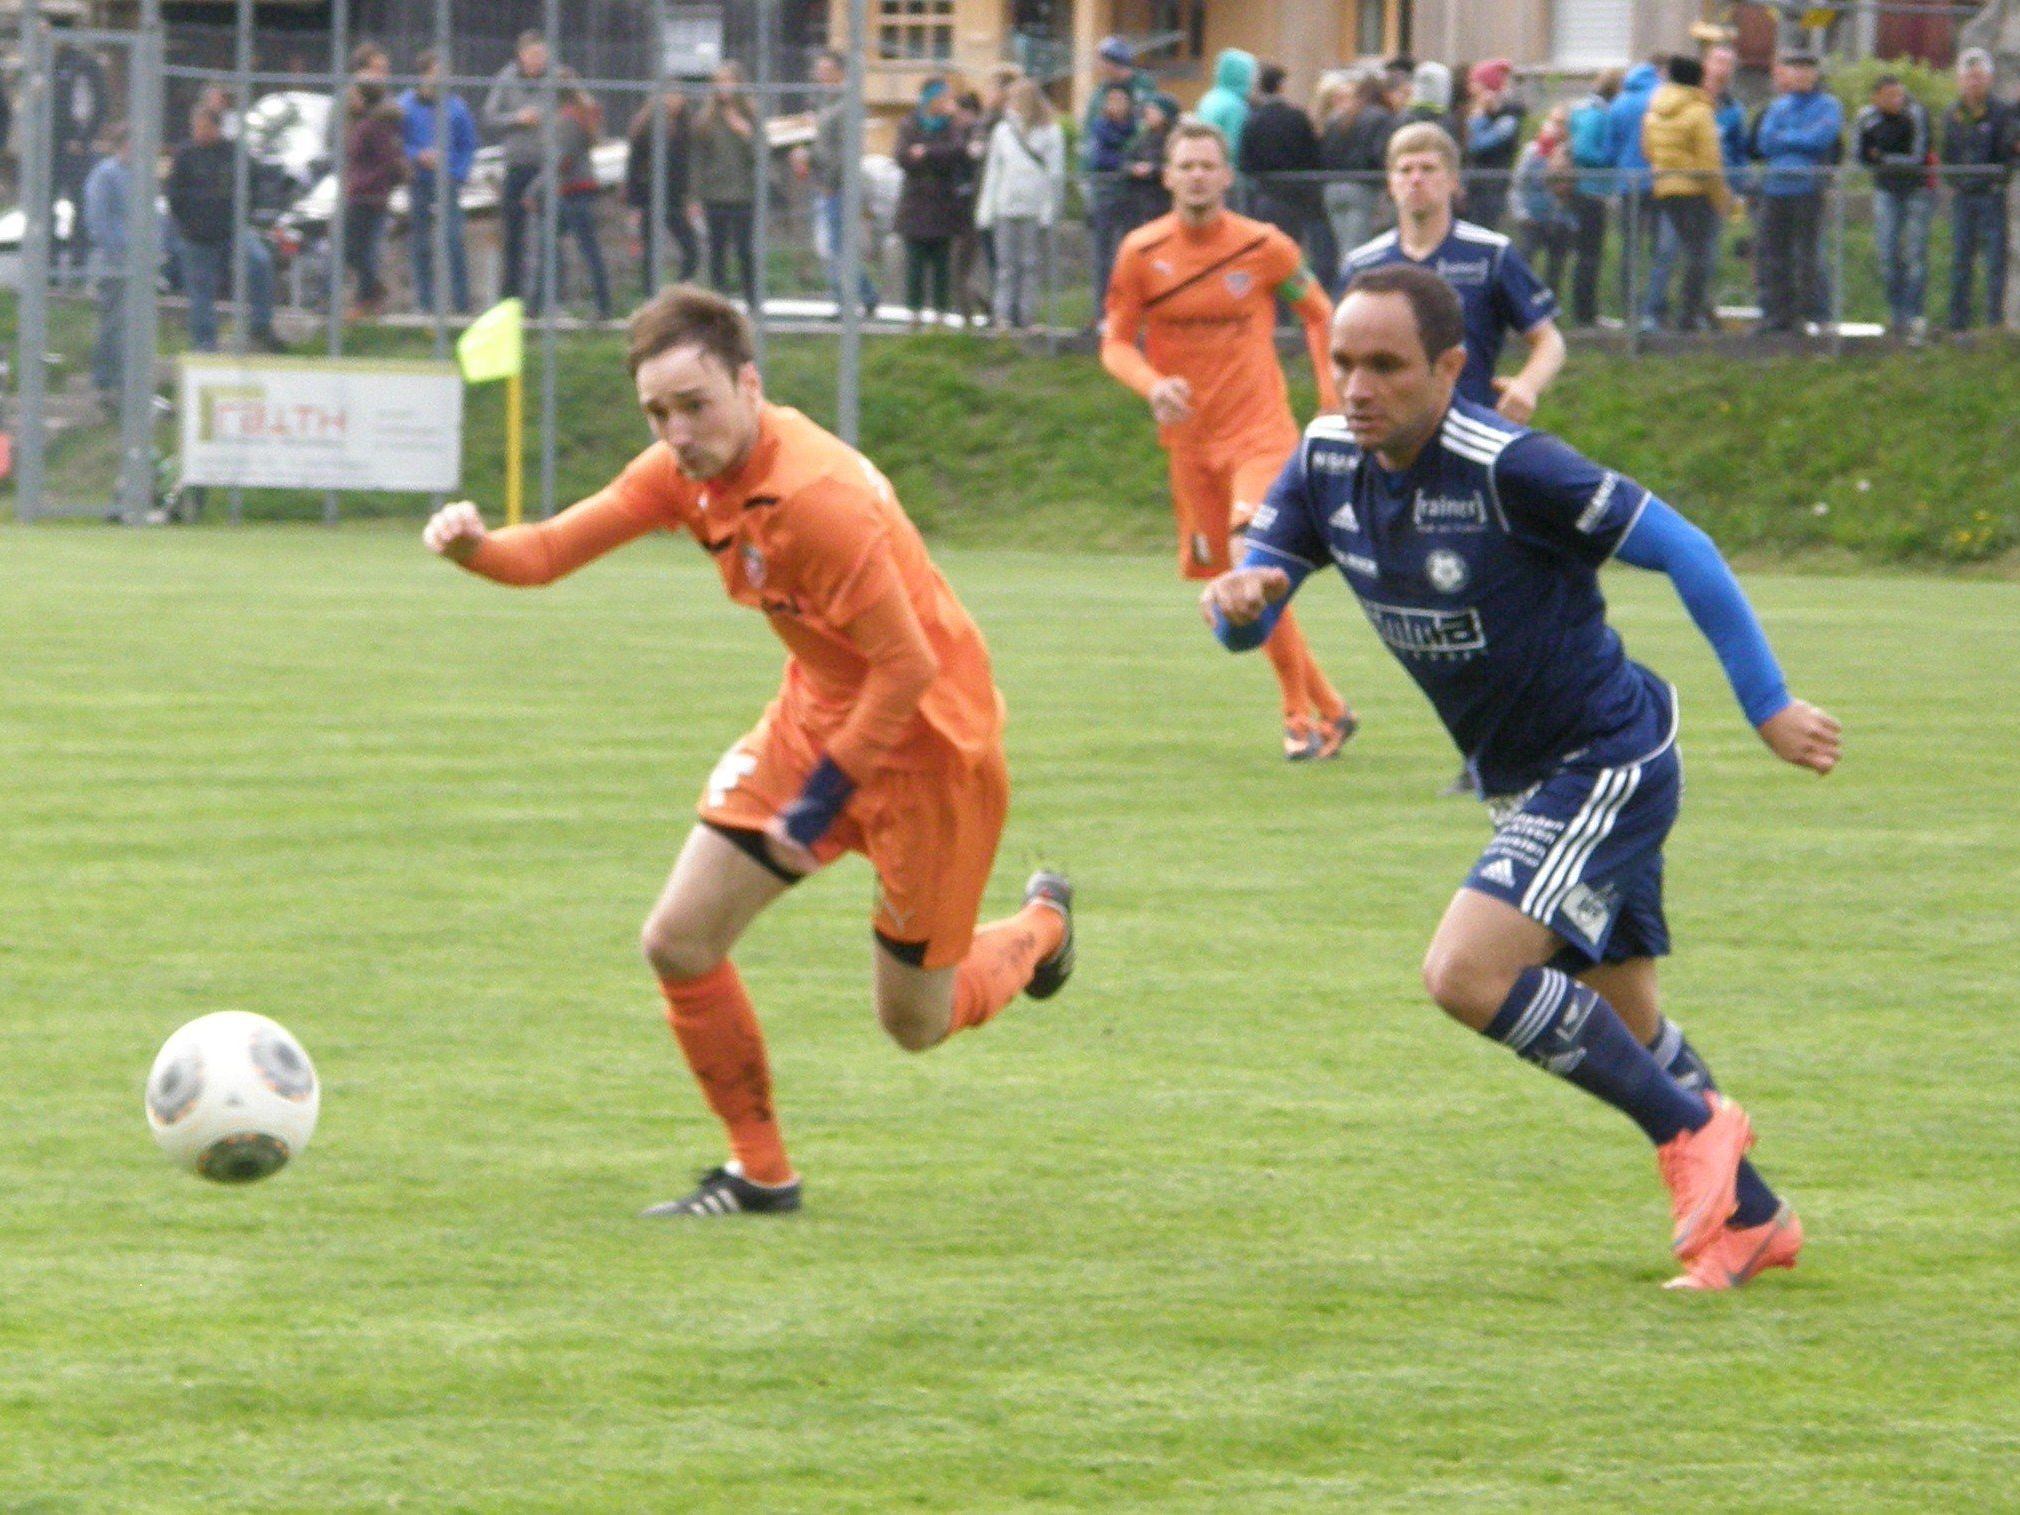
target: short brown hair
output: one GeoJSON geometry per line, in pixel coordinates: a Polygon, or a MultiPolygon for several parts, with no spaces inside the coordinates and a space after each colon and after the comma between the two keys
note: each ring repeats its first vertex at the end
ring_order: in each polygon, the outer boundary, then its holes
{"type": "Polygon", "coordinates": [[[718,361],[734,376],[755,359],[753,335],[748,319],[727,298],[689,284],[676,284],[660,292],[636,311],[629,322],[627,364],[633,377],[643,363],[666,351],[693,344],[718,361]]]}
{"type": "Polygon", "coordinates": [[[1464,337],[1464,317],[1459,297],[1445,279],[1430,269],[1406,264],[1390,264],[1367,270],[1353,277],[1342,297],[1342,304],[1351,294],[1400,294],[1408,300],[1427,359],[1435,362],[1442,354],[1462,344],[1464,337]]]}
{"type": "Polygon", "coordinates": [[[1459,172],[1460,160],[1458,147],[1449,133],[1433,121],[1416,121],[1399,128],[1390,138],[1386,149],[1385,164],[1392,167],[1400,157],[1410,154],[1436,153],[1455,176],[1459,172]]]}
{"type": "Polygon", "coordinates": [[[1170,127],[1165,144],[1165,155],[1167,159],[1175,154],[1180,143],[1186,141],[1210,140],[1219,146],[1223,156],[1231,165],[1233,160],[1227,136],[1219,127],[1195,115],[1184,114],[1170,127]]]}

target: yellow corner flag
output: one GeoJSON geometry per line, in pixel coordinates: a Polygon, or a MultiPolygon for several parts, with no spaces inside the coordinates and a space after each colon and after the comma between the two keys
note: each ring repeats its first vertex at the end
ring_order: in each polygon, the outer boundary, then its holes
{"type": "Polygon", "coordinates": [[[506,524],[518,526],[522,517],[523,481],[523,303],[518,297],[507,298],[479,315],[457,340],[457,357],[465,382],[472,384],[506,378],[506,524]]]}
{"type": "Polygon", "coordinates": [[[478,383],[519,375],[523,366],[523,303],[518,297],[503,300],[478,316],[457,340],[457,356],[465,382],[478,383]]]}

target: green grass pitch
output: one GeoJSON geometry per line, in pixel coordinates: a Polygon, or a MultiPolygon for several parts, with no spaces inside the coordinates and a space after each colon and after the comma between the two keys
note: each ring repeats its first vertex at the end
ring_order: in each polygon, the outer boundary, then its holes
{"type": "Polygon", "coordinates": [[[1749,582],[1798,688],[1845,718],[1849,759],[1828,782],[1777,766],[1741,723],[1711,657],[1664,584],[1620,569],[1608,580],[1629,648],[1682,686],[1689,795],[1671,850],[1670,1008],[1757,1117],[1762,1169],[1801,1205],[1812,1239],[1801,1269],[1727,1298],[1664,1295],[1666,1212],[1648,1150],[1627,1121],[1446,1022],[1416,980],[1428,930],[1485,834],[1475,808],[1434,797],[1453,761],[1426,708],[1331,581],[1302,598],[1315,647],[1367,720],[1344,762],[1307,770],[1280,763],[1267,667],[1214,650],[1165,561],[949,550],[943,562],[991,640],[1012,713],[1013,814],[988,904],[1008,908],[1033,863],[1064,862],[1083,891],[1081,973],[1066,994],[916,1059],[883,1042],[868,1006],[870,876],[852,859],[781,904],[738,953],[764,1018],[809,1209],[789,1221],[650,1225],[633,1217],[721,1154],[634,944],[708,767],[773,688],[780,654],[686,544],[644,543],[540,594],[495,589],[426,558],[409,528],[125,534],[43,527],[0,535],[0,1511],[1211,1511],[2011,1508],[2020,1480],[2016,914],[2020,585],[1755,575],[1749,582]],[[305,1040],[326,1082],[320,1131],[296,1168],[246,1191],[210,1188],[167,1167],[146,1136],[139,1089],[158,1042],[183,1019],[228,1006],[273,1014],[305,1040]]]}

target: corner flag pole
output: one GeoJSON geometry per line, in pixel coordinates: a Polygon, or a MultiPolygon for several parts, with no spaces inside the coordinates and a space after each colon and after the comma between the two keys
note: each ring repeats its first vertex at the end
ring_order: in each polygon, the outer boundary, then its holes
{"type": "Polygon", "coordinates": [[[520,525],[523,512],[523,304],[517,297],[506,299],[478,316],[457,341],[457,359],[466,384],[475,384],[501,378],[506,379],[506,415],[505,422],[506,524],[520,525]]]}

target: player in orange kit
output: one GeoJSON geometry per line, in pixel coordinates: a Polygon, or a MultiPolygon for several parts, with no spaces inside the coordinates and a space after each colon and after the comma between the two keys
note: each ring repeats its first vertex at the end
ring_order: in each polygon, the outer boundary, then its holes
{"type": "Polygon", "coordinates": [[[797,1210],[802,1193],[774,1115],[764,1038],[728,952],[757,915],[797,881],[850,850],[866,854],[877,873],[875,997],[881,1025],[902,1048],[919,1052],[995,1016],[1020,990],[1040,999],[1056,993],[1073,969],[1072,886],[1055,872],[1033,874],[1017,915],[977,929],[977,914],[1008,806],[1008,777],[1001,746],[1003,709],[980,633],[937,570],[887,482],[868,460],[797,412],[765,401],[745,318],[721,297],[679,285],[652,299],[630,322],[629,364],[655,441],[604,489],[547,522],[489,533],[469,501],[444,506],[425,527],[427,547],[504,584],[541,585],[658,528],[686,530],[710,553],[732,600],[762,611],[789,651],[782,688],[755,728],[729,749],[707,782],[694,826],[643,929],[643,949],[662,986],[671,1026],[710,1106],[726,1128],[732,1156],[688,1195],[645,1212],[673,1216],[797,1210]]]}
{"type": "MultiPolygon", "coordinates": [[[[1324,411],[1339,410],[1329,354],[1331,305],[1292,239],[1273,227],[1226,210],[1233,174],[1225,137],[1216,126],[1184,117],[1167,137],[1164,175],[1175,209],[1130,233],[1121,244],[1108,292],[1101,356],[1105,369],[1148,401],[1168,456],[1182,576],[1208,580],[1230,569],[1229,532],[1243,530],[1301,438],[1273,341],[1276,303],[1280,294],[1302,318],[1324,411]]],[[[1358,727],[1356,718],[1318,667],[1295,620],[1281,620],[1264,648],[1282,687],[1285,758],[1333,758],[1358,727]]]]}

